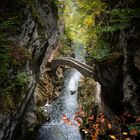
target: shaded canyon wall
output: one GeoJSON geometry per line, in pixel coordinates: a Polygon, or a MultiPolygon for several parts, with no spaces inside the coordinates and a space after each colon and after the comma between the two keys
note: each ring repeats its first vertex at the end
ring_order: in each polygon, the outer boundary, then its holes
{"type": "MultiPolygon", "coordinates": [[[[15,36],[11,35],[9,39],[11,41],[18,46],[22,48],[26,48],[31,55],[31,60],[27,61],[25,65],[21,67],[23,71],[24,70],[27,72],[30,79],[27,86],[26,85],[27,90],[25,94],[19,96],[23,96],[21,101],[19,101],[19,106],[15,109],[11,111],[7,112],[0,113],[0,139],[2,140],[6,140],[25,139],[25,138],[27,131],[31,126],[31,125],[37,121],[36,110],[33,98],[33,95],[37,84],[39,80],[43,81],[44,76],[42,72],[46,69],[47,61],[50,56],[52,51],[57,47],[59,34],[58,31],[58,27],[57,22],[58,18],[57,13],[57,8],[53,0],[44,0],[46,1],[38,0],[28,1],[24,0],[26,1],[16,1],[12,2],[14,3],[13,7],[16,7],[16,4],[20,6],[23,14],[24,18],[23,24],[20,31],[20,34],[15,36]]],[[[10,1],[6,0],[8,1],[3,1],[1,7],[1,12],[4,12],[4,7],[9,7],[9,4],[11,7],[11,5],[10,1]]],[[[10,10],[9,13],[11,12],[10,10]]]]}

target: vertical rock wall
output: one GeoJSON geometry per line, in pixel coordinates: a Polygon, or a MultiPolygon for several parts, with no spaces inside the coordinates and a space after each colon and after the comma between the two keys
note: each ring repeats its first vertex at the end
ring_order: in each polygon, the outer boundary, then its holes
{"type": "MultiPolygon", "coordinates": [[[[140,114],[140,102],[139,104],[140,96],[140,43],[140,28],[139,24],[140,18],[136,12],[132,17],[133,17],[128,24],[130,26],[125,29],[121,29],[115,32],[108,33],[104,33],[106,36],[105,38],[113,49],[118,51],[119,52],[112,54],[112,58],[108,58],[107,60],[101,62],[97,62],[95,67],[97,75],[96,80],[99,81],[102,86],[102,91],[101,95],[102,101],[103,106],[108,107],[114,112],[120,114],[125,111],[139,116],[140,114]],[[115,55],[118,53],[119,53],[119,55],[115,55]],[[107,37],[108,34],[109,37],[107,37]]],[[[105,2],[108,4],[108,8],[111,9],[125,9],[123,10],[131,9],[135,10],[139,9],[140,5],[140,2],[137,0],[132,2],[118,1],[107,1],[107,0],[103,2],[105,2]]],[[[105,18],[103,14],[99,20],[106,20],[106,16],[105,18]]],[[[105,109],[107,112],[106,108],[105,109]]]]}
{"type": "MultiPolygon", "coordinates": [[[[28,115],[25,117],[30,116],[34,118],[35,119],[36,118],[34,113],[30,113],[35,109],[33,98],[34,91],[36,87],[38,81],[40,77],[44,76],[40,73],[45,70],[47,64],[47,60],[51,54],[51,52],[57,47],[59,32],[58,34],[57,17],[57,8],[56,8],[53,0],[44,0],[46,1],[38,0],[25,1],[27,0],[24,1],[19,1],[18,5],[19,3],[21,6],[21,10],[23,7],[24,11],[25,23],[23,24],[21,34],[19,37],[16,37],[16,43],[17,43],[19,47],[24,47],[28,49],[32,56],[32,61],[27,61],[26,66],[22,66],[27,72],[30,78],[30,81],[27,87],[28,89],[24,96],[22,101],[20,103],[20,107],[16,110],[13,112],[6,114],[0,114],[0,139],[3,140],[7,140],[24,139],[25,133],[27,128],[25,119],[24,118],[27,111],[28,109],[28,115]],[[24,124],[23,122],[24,119],[24,124]]],[[[29,122],[32,123],[34,122],[29,122]]]]}

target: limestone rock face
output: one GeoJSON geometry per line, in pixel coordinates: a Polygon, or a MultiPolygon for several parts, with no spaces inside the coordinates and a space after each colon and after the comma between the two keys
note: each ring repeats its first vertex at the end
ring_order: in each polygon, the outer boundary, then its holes
{"type": "MultiPolygon", "coordinates": [[[[102,102],[104,106],[108,106],[112,111],[116,113],[120,113],[125,111],[139,116],[140,114],[140,101],[139,103],[140,97],[140,45],[140,33],[139,18],[140,17],[131,19],[131,23],[129,23],[130,27],[124,30],[121,30],[117,33],[111,36],[112,40],[113,38],[117,39],[117,43],[113,44],[114,46],[112,47],[119,49],[120,47],[120,56],[116,59],[109,60],[110,62],[104,61],[106,62],[101,62],[97,63],[95,67],[96,69],[95,73],[97,74],[96,80],[101,84],[102,88],[101,99],[102,97],[102,102]]],[[[136,0],[132,5],[128,5],[131,9],[139,7],[140,2],[136,0]]],[[[113,2],[107,1],[107,2],[110,6],[115,7],[111,4],[113,4],[117,7],[121,7],[120,3],[116,4],[113,2]]],[[[122,3],[125,8],[126,5],[122,3]]]]}
{"type": "Polygon", "coordinates": [[[125,34],[129,34],[126,39],[125,41],[124,54],[124,63],[123,67],[124,79],[123,84],[124,98],[124,102],[126,105],[126,110],[132,112],[130,113],[134,113],[138,115],[140,114],[140,104],[139,99],[140,101],[140,94],[139,96],[140,90],[140,42],[139,38],[140,36],[139,32],[139,28],[138,26],[134,26],[128,33],[125,34]]]}
{"type": "Polygon", "coordinates": [[[121,56],[115,60],[111,60],[111,64],[107,62],[97,63],[95,67],[96,69],[95,73],[97,74],[96,76],[96,80],[101,84],[102,88],[101,96],[102,104],[105,108],[104,108],[107,112],[106,107],[111,109],[116,114],[120,114],[120,113],[125,111],[138,115],[140,114],[140,104],[139,99],[140,101],[140,94],[139,96],[140,90],[140,50],[139,48],[140,44],[139,37],[139,32],[140,32],[138,27],[134,27],[133,30],[128,30],[124,32],[120,32],[120,45],[123,49],[122,54],[122,56],[121,56]]]}
{"type": "Polygon", "coordinates": [[[36,119],[37,119],[35,113],[35,107],[33,99],[33,95],[36,87],[36,85],[40,78],[44,76],[42,73],[45,69],[47,64],[47,61],[51,54],[53,50],[57,47],[59,34],[58,32],[57,19],[57,9],[54,4],[53,0],[44,0],[46,1],[39,0],[31,1],[20,1],[21,7],[23,10],[24,8],[24,13],[25,21],[22,27],[21,35],[17,37],[14,39],[19,46],[27,48],[28,50],[31,54],[32,58],[32,62],[27,62],[26,66],[22,66],[27,72],[30,78],[30,81],[27,87],[28,87],[27,93],[25,93],[25,95],[20,103],[20,107],[16,110],[13,112],[6,114],[0,114],[0,139],[3,140],[7,140],[24,139],[25,134],[28,126],[27,126],[26,122],[30,121],[30,126],[35,123],[36,119]],[[26,119],[23,118],[26,117],[26,119]]]}

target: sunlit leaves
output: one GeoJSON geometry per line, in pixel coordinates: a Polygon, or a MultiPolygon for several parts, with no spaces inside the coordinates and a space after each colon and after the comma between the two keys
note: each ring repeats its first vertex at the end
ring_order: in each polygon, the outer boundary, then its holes
{"type": "Polygon", "coordinates": [[[89,138],[89,139],[96,140],[100,138],[101,135],[103,137],[101,138],[112,140],[121,140],[119,139],[130,140],[135,139],[135,137],[139,136],[140,132],[140,126],[134,123],[128,123],[124,122],[129,120],[126,120],[134,117],[135,119],[136,123],[139,117],[135,117],[132,114],[130,114],[126,113],[121,116],[120,117],[120,125],[117,129],[116,125],[115,128],[113,122],[114,121],[108,120],[104,114],[105,113],[100,112],[96,118],[94,114],[89,116],[88,115],[82,108],[79,108],[79,109],[75,114],[73,117],[74,117],[74,121],[68,118],[66,114],[63,114],[62,119],[62,121],[66,124],[70,125],[74,127],[76,126],[80,127],[81,132],[89,138]],[[87,118],[88,120],[86,124],[84,124],[84,119],[87,118]],[[123,118],[123,122],[121,121],[123,118]],[[76,124],[75,122],[76,120],[76,124]]]}
{"type": "Polygon", "coordinates": [[[128,133],[126,132],[121,133],[124,135],[128,135],[128,133]]]}
{"type": "Polygon", "coordinates": [[[87,42],[89,39],[91,34],[89,34],[90,30],[90,29],[95,23],[95,15],[99,15],[102,10],[103,12],[103,4],[99,1],[101,0],[92,0],[88,1],[86,0],[82,0],[74,1],[66,0],[64,3],[65,7],[64,12],[65,28],[66,26],[65,31],[66,29],[71,39],[80,42],[87,43],[87,42]]]}
{"type": "Polygon", "coordinates": [[[92,16],[90,15],[91,16],[86,16],[85,20],[84,21],[85,26],[89,26],[93,25],[94,21],[92,16]]]}
{"type": "Polygon", "coordinates": [[[88,121],[87,121],[86,125],[84,123],[79,126],[81,127],[81,130],[84,135],[86,135],[89,138],[93,140],[100,139],[100,136],[102,136],[102,138],[111,140],[125,139],[124,140],[132,140],[132,139],[135,139],[135,137],[138,137],[140,135],[140,128],[138,124],[135,124],[139,118],[139,117],[134,117],[132,114],[129,113],[125,113],[122,116],[120,116],[119,120],[120,120],[120,123],[118,128],[116,126],[114,126],[114,122],[110,120],[108,120],[108,118],[106,118],[106,116],[104,115],[104,113],[101,112],[97,117],[97,118],[94,118],[95,116],[94,115],[88,116],[87,113],[84,113],[84,111],[80,109],[78,112],[76,112],[76,115],[77,117],[81,117],[81,119],[83,119],[84,120],[84,117],[88,118],[88,121]],[[134,119],[135,118],[135,123],[132,124],[132,123],[129,122],[128,124],[128,120],[131,121],[131,119],[134,119]],[[84,117],[83,118],[81,114],[83,114],[84,117]],[[84,116],[84,114],[86,114],[86,116],[84,116]],[[121,121],[123,119],[123,122],[121,121]],[[125,122],[126,120],[127,122],[125,122]]]}
{"type": "Polygon", "coordinates": [[[112,140],[117,140],[115,136],[113,135],[109,135],[109,136],[111,139],[112,140]]]}
{"type": "Polygon", "coordinates": [[[102,1],[101,3],[101,0],[87,0],[89,1],[85,0],[78,0],[79,5],[79,9],[81,12],[85,12],[86,10],[87,14],[92,14],[93,15],[97,13],[95,12],[99,13],[100,10],[100,12],[104,11],[105,5],[102,1]]]}

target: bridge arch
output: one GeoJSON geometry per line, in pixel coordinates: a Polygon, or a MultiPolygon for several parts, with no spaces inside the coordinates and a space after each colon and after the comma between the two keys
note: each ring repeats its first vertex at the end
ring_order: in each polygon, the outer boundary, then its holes
{"type": "Polygon", "coordinates": [[[66,66],[64,65],[69,66],[76,69],[77,70],[84,76],[86,77],[93,78],[94,72],[93,74],[94,70],[93,67],[90,66],[84,63],[82,63],[82,62],[71,57],[61,57],[63,58],[58,58],[51,61],[51,68],[53,71],[57,69],[58,66],[66,66]]]}

